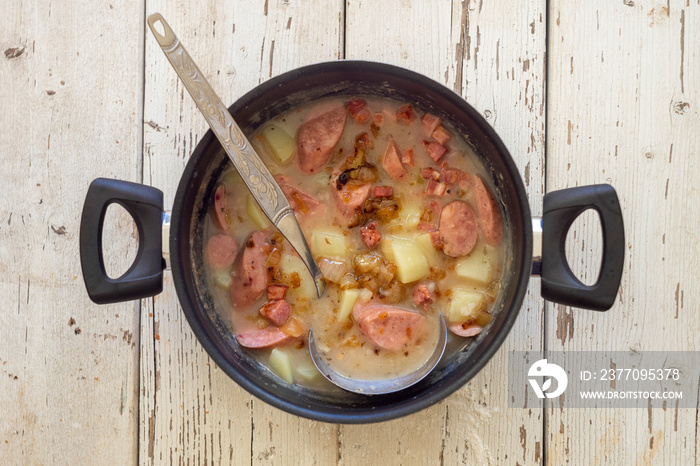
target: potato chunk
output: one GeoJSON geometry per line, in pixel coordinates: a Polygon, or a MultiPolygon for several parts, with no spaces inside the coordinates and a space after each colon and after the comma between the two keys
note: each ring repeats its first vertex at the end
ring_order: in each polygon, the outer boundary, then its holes
{"type": "Polygon", "coordinates": [[[448,320],[452,323],[461,323],[475,319],[479,312],[484,307],[485,302],[483,293],[478,291],[459,289],[454,289],[450,302],[448,314],[448,320]]]}
{"type": "Polygon", "coordinates": [[[342,290],[340,300],[338,311],[338,321],[343,322],[349,317],[352,312],[354,306],[360,295],[360,290],[356,289],[345,289],[347,290],[342,290]]]}
{"type": "Polygon", "coordinates": [[[256,200],[249,194],[246,201],[246,211],[249,218],[254,222],[256,226],[262,229],[266,229],[272,227],[271,223],[261,209],[258,204],[256,200]]]}
{"type": "Polygon", "coordinates": [[[290,384],[294,382],[293,372],[290,358],[287,352],[278,348],[274,348],[271,352],[269,362],[271,369],[286,382],[290,384]]]}
{"type": "Polygon", "coordinates": [[[281,272],[286,275],[293,276],[295,273],[300,280],[291,285],[288,291],[289,300],[293,305],[293,300],[300,299],[305,299],[309,300],[317,298],[317,293],[314,282],[301,258],[297,256],[289,254],[284,254],[280,261],[279,267],[281,272]]]}
{"type": "Polygon", "coordinates": [[[339,231],[324,231],[316,230],[311,233],[311,241],[310,247],[315,257],[321,256],[342,259],[347,259],[347,242],[345,236],[339,231]]]}
{"type": "Polygon", "coordinates": [[[496,252],[494,248],[486,245],[476,246],[470,254],[460,259],[455,266],[455,271],[457,275],[477,285],[487,285],[491,280],[492,274],[494,267],[496,252]]]}
{"type": "Polygon", "coordinates": [[[265,149],[274,156],[280,163],[284,163],[291,158],[294,152],[296,145],[293,137],[289,135],[286,131],[277,125],[273,124],[268,124],[261,132],[262,139],[265,149]]]}
{"type": "Polygon", "coordinates": [[[393,237],[386,237],[382,242],[382,252],[386,258],[397,266],[397,277],[399,281],[405,284],[419,280],[427,276],[430,270],[427,259],[420,246],[413,241],[408,239],[393,237]]]}

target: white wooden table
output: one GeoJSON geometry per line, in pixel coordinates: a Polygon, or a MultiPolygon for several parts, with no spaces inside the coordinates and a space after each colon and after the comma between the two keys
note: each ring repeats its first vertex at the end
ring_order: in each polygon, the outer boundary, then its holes
{"type": "MultiPolygon", "coordinates": [[[[560,409],[555,406],[530,410],[507,408],[506,389],[508,353],[517,350],[700,350],[698,230],[700,223],[700,117],[700,1],[594,0],[583,2],[555,0],[325,1],[105,0],[68,2],[4,0],[0,5],[0,183],[5,193],[0,206],[0,456],[2,464],[462,464],[645,464],[698,464],[698,409],[560,409]],[[403,419],[367,426],[330,425],[293,417],[249,396],[211,362],[186,323],[167,273],[162,295],[136,303],[98,306],[89,301],[82,282],[78,252],[79,217],[88,183],[96,177],[111,177],[145,183],[163,189],[168,207],[188,157],[207,127],[145,26],[146,15],[161,11],[224,100],[230,103],[259,83],[300,65],[343,58],[383,61],[414,69],[452,88],[485,115],[510,149],[524,177],[535,216],[541,213],[543,192],[570,186],[607,182],[618,190],[625,218],[627,241],[625,272],[617,304],[606,314],[544,303],[534,278],[514,329],[495,357],[467,386],[433,408],[403,419]]],[[[576,222],[568,250],[576,272],[593,281],[599,264],[600,234],[588,217],[576,222]]],[[[125,271],[137,245],[131,220],[115,209],[106,241],[110,271],[125,271]]]]}

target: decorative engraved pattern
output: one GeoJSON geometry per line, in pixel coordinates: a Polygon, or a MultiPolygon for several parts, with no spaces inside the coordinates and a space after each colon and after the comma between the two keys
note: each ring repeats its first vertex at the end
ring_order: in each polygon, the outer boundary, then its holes
{"type": "Polygon", "coordinates": [[[281,212],[290,206],[280,189],[276,187],[270,172],[257,155],[245,136],[234,121],[226,108],[201,73],[180,42],[176,41],[174,45],[163,49],[178,74],[237,169],[265,212],[273,220],[280,217],[281,212]]]}

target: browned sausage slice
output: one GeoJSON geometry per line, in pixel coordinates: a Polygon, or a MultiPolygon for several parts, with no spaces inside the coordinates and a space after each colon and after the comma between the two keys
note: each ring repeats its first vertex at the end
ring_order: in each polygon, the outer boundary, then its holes
{"type": "Polygon", "coordinates": [[[219,269],[231,266],[235,261],[238,251],[238,245],[234,238],[224,233],[212,236],[208,241],[206,249],[208,261],[212,268],[219,269]]]}
{"type": "Polygon", "coordinates": [[[284,333],[277,327],[273,326],[270,326],[263,329],[246,332],[240,334],[235,337],[240,346],[248,348],[264,348],[281,345],[292,341],[294,338],[284,333]]]}
{"type": "Polygon", "coordinates": [[[385,305],[374,305],[366,308],[361,312],[357,313],[359,329],[363,335],[378,347],[392,351],[410,349],[420,343],[427,333],[427,318],[421,314],[407,310],[385,305]]]}
{"type": "Polygon", "coordinates": [[[348,183],[342,186],[334,182],[333,187],[334,199],[337,210],[337,220],[344,226],[353,218],[355,214],[362,206],[365,201],[369,196],[372,185],[369,183],[360,184],[348,183]]]}
{"type": "Polygon", "coordinates": [[[382,160],[382,165],[385,170],[394,181],[399,181],[405,178],[408,174],[401,161],[398,149],[394,140],[392,138],[388,144],[382,160]]]}
{"type": "Polygon", "coordinates": [[[346,110],[340,106],[315,118],[309,120],[304,123],[299,130],[297,148],[299,168],[306,173],[313,173],[317,172],[327,165],[333,150],[339,141],[344,129],[346,118],[346,110]]]}
{"type": "Polygon", "coordinates": [[[322,205],[319,200],[303,191],[297,186],[285,175],[278,175],[274,177],[276,179],[289,202],[290,206],[296,215],[304,215],[315,212],[318,207],[322,205]]]}
{"type": "Polygon", "coordinates": [[[269,278],[266,263],[268,253],[265,248],[266,244],[266,234],[262,231],[256,231],[247,239],[245,245],[236,261],[231,289],[231,296],[235,309],[241,309],[249,305],[262,296],[263,292],[267,289],[269,278]]]}
{"type": "Polygon", "coordinates": [[[482,327],[475,324],[470,324],[466,326],[463,324],[450,324],[448,328],[455,334],[462,337],[472,337],[477,335],[481,333],[482,327]]]}
{"type": "Polygon", "coordinates": [[[459,257],[470,253],[474,247],[476,243],[478,235],[478,228],[475,215],[473,211],[469,205],[462,201],[454,201],[444,206],[441,212],[438,229],[440,234],[439,238],[443,246],[443,250],[446,255],[453,257],[459,257]]]}
{"type": "Polygon", "coordinates": [[[274,324],[280,326],[284,324],[291,315],[292,310],[290,304],[286,301],[282,299],[268,301],[259,311],[261,315],[269,319],[274,324]]]}
{"type": "Polygon", "coordinates": [[[478,219],[478,223],[482,233],[483,237],[487,244],[494,246],[498,245],[502,241],[503,231],[502,218],[497,204],[485,186],[482,179],[478,176],[474,176],[474,189],[478,219]]]}

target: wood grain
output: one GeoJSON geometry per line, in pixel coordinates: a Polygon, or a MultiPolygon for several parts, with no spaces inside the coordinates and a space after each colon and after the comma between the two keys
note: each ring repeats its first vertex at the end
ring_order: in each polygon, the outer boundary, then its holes
{"type": "MultiPolygon", "coordinates": [[[[700,8],[697,2],[670,1],[663,4],[643,1],[574,3],[550,2],[550,57],[547,164],[547,190],[603,182],[611,183],[619,194],[626,224],[626,264],[617,304],[607,313],[596,313],[560,306],[548,306],[547,345],[552,350],[697,350],[700,343],[696,310],[699,304],[696,294],[692,292],[700,264],[696,254],[696,228],[700,223],[700,193],[694,186],[700,125],[696,104],[700,79],[699,46],[690,31],[699,25],[700,8]]],[[[636,410],[549,409],[547,423],[547,459],[555,464],[583,459],[592,464],[640,464],[697,463],[697,410],[668,407],[664,409],[636,410]]],[[[567,254],[578,272],[591,282],[596,278],[596,269],[585,264],[589,257],[602,254],[600,234],[590,222],[578,224],[567,254]]],[[[697,399],[698,393],[686,393],[691,397],[697,399]]]]}
{"type": "MultiPolygon", "coordinates": [[[[7,0],[0,5],[0,150],[0,180],[7,193],[0,205],[0,399],[0,454],[5,464],[136,464],[566,464],[698,464],[698,410],[666,406],[665,410],[513,409],[507,403],[508,356],[512,351],[605,350],[699,350],[696,283],[700,277],[696,230],[700,222],[700,193],[695,184],[700,143],[699,0],[595,0],[591,2],[439,0],[429,2],[350,0],[291,2],[286,0],[244,1],[63,2],[7,0]],[[227,104],[267,79],[305,64],[341,58],[376,60],[410,68],[448,86],[474,106],[496,130],[510,150],[526,184],[533,215],[540,215],[544,191],[607,181],[618,190],[626,223],[626,264],[617,303],[607,314],[542,303],[538,279],[532,279],[516,325],[498,353],[469,384],[442,402],[416,415],[384,423],[360,426],[324,424],[293,417],[249,396],[213,363],[194,336],[177,301],[171,275],[166,272],[163,294],[137,303],[97,306],[89,301],[82,282],[78,252],[80,213],[89,182],[100,176],[140,182],[162,189],[170,209],[181,172],[207,126],[144,24],[147,14],[161,12],[227,104]]],[[[595,216],[589,213],[573,225],[566,254],[583,281],[595,281],[602,246],[595,216]]],[[[125,270],[135,255],[138,235],[125,211],[111,209],[104,243],[106,266],[114,276],[125,270]]]]}
{"type": "MultiPolygon", "coordinates": [[[[0,145],[2,152],[0,179],[4,194],[0,207],[0,389],[0,455],[4,464],[82,464],[101,458],[119,465],[137,460],[139,321],[135,303],[101,306],[90,303],[82,281],[78,252],[80,214],[87,187],[94,178],[105,175],[139,182],[138,159],[141,144],[139,126],[142,99],[140,50],[143,2],[115,5],[105,1],[68,3],[59,7],[45,1],[32,2],[8,1],[0,3],[0,103],[0,145]],[[99,23],[84,21],[88,9],[112,26],[106,30],[99,23]]],[[[116,211],[111,221],[123,234],[110,236],[105,253],[110,270],[124,270],[135,251],[133,223],[125,213],[116,211]]]]}

